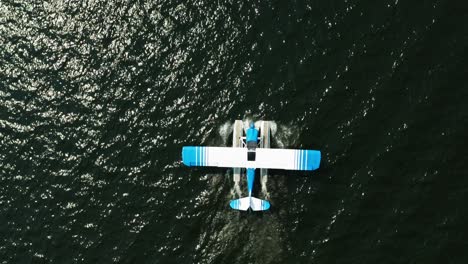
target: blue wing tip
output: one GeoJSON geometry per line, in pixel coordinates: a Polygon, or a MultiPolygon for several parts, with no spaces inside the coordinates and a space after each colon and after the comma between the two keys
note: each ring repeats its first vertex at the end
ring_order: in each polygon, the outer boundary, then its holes
{"type": "Polygon", "coordinates": [[[321,157],[321,151],[318,151],[317,149],[316,154],[316,161],[313,167],[313,169],[318,169],[320,167],[321,157]]]}
{"type": "Polygon", "coordinates": [[[183,146],[182,149],[182,161],[184,165],[189,166],[194,162],[195,155],[194,151],[195,152],[194,148],[189,146],[183,146]]]}

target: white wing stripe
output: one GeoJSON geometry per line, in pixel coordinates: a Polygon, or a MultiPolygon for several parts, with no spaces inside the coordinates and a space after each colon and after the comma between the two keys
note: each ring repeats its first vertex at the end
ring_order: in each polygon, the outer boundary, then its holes
{"type": "Polygon", "coordinates": [[[298,169],[299,169],[300,165],[299,166],[300,162],[300,150],[296,150],[296,158],[297,156],[296,164],[295,168],[298,169]]]}

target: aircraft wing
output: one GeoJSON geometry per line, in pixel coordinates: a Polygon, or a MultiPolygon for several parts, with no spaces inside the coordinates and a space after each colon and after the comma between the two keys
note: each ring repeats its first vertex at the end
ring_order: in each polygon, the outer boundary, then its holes
{"type": "Polygon", "coordinates": [[[320,166],[321,155],[320,151],[314,150],[286,149],[256,148],[255,161],[247,161],[247,148],[217,147],[189,146],[184,146],[182,150],[182,159],[184,164],[188,166],[203,166],[222,167],[245,168],[265,168],[274,169],[297,170],[315,170],[320,166]]]}

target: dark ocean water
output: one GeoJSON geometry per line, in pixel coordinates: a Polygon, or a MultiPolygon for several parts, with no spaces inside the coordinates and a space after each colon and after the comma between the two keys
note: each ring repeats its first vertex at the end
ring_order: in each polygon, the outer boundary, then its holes
{"type": "Polygon", "coordinates": [[[462,1],[212,1],[22,1],[0,0],[0,263],[468,263],[468,84],[468,11],[462,1]],[[322,165],[319,170],[307,173],[273,171],[267,181],[272,209],[264,214],[239,214],[227,206],[233,194],[232,170],[188,168],[181,165],[181,146],[186,145],[228,145],[234,119],[275,121],[275,144],[285,147],[318,149],[322,151],[322,165]]]}

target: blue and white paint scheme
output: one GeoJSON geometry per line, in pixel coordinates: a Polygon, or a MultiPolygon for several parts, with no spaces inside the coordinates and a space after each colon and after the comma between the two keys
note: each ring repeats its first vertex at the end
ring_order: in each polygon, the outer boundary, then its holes
{"type": "Polygon", "coordinates": [[[253,185],[255,177],[255,169],[273,169],[296,170],[311,171],[319,168],[321,157],[320,151],[316,150],[286,149],[257,148],[262,139],[259,135],[259,132],[252,123],[249,128],[245,131],[246,136],[242,138],[243,142],[242,147],[215,147],[193,146],[184,146],[182,149],[182,160],[185,165],[190,166],[199,166],[220,167],[247,168],[247,177],[248,197],[232,200],[230,203],[231,208],[245,211],[250,208],[254,211],[262,211],[270,209],[270,204],[268,201],[252,197],[253,185]]]}

